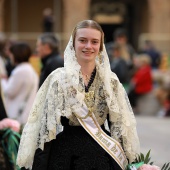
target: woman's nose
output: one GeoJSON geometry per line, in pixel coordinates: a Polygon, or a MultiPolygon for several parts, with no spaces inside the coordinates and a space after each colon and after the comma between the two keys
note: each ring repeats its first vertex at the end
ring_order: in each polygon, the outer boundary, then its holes
{"type": "Polygon", "coordinates": [[[91,48],[91,42],[89,41],[87,42],[85,47],[87,48],[91,48]]]}

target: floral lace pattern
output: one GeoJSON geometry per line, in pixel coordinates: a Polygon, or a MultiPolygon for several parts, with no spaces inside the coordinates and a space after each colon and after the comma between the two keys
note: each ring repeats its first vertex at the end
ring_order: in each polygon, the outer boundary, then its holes
{"type": "MultiPolygon", "coordinates": [[[[93,112],[96,117],[97,120],[100,125],[103,125],[107,117],[107,115],[109,112],[108,107],[106,102],[104,93],[103,88],[103,84],[102,84],[99,76],[97,72],[94,81],[90,87],[89,89],[90,91],[94,91],[95,95],[95,101],[92,101],[94,102],[87,104],[93,106],[93,112]]],[[[69,120],[69,124],[73,126],[80,126],[80,124],[75,115],[73,113],[69,120]]],[[[84,85],[83,80],[81,74],[80,76],[80,82],[79,91],[83,92],[84,94],[84,85]]]]}
{"type": "MultiPolygon", "coordinates": [[[[62,131],[62,127],[60,121],[60,117],[64,116],[70,119],[70,124],[77,125],[77,120],[73,118],[73,113],[80,113],[81,107],[85,105],[84,98],[85,95],[83,81],[80,72],[80,68],[81,68],[76,59],[75,52],[73,46],[73,42],[71,37],[64,54],[64,68],[60,68],[52,72],[45,81],[41,87],[38,92],[31,111],[29,116],[28,121],[24,128],[21,139],[17,160],[17,164],[21,167],[25,167],[27,168],[32,166],[34,155],[37,148],[44,149],[44,143],[56,138],[56,135],[62,131]]],[[[109,118],[111,122],[111,133],[112,137],[118,140],[121,138],[126,155],[130,162],[135,159],[136,155],[139,151],[139,142],[138,137],[136,131],[136,122],[124,89],[117,78],[115,74],[111,72],[108,58],[105,47],[101,54],[103,63],[99,64],[98,57],[96,57],[96,66],[98,77],[96,81],[91,88],[95,88],[95,104],[94,113],[100,125],[105,121],[108,112],[109,114],[109,118]]]]}

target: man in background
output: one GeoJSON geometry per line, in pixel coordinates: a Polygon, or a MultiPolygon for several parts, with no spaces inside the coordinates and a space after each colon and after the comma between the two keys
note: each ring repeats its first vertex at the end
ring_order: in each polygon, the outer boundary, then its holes
{"type": "Polygon", "coordinates": [[[59,50],[59,42],[57,38],[56,38],[54,34],[50,33],[45,33],[38,37],[36,46],[37,54],[41,59],[42,65],[41,73],[40,74],[40,78],[39,87],[40,87],[51,72],[60,67],[62,67],[64,66],[64,62],[60,55],[59,50]]]}

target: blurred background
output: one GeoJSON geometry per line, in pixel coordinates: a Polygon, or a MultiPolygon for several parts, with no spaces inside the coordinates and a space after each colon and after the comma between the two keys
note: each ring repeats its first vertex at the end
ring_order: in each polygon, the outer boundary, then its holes
{"type": "Polygon", "coordinates": [[[168,0],[163,1],[159,0],[151,1],[153,0],[141,0],[143,1],[135,0],[86,0],[82,1],[74,0],[41,0],[34,1],[30,0],[0,0],[0,31],[4,33],[8,38],[19,39],[23,39],[29,41],[34,46],[37,36],[44,30],[43,25],[43,18],[45,14],[45,9],[50,8],[53,16],[53,30],[59,37],[61,41],[62,50],[63,49],[74,26],[77,22],[83,19],[93,19],[100,23],[105,33],[105,38],[106,42],[112,41],[112,35],[115,29],[119,27],[123,27],[127,29],[127,33],[130,41],[134,47],[138,49],[142,47],[145,40],[153,40],[156,46],[163,52],[169,53],[170,51],[169,45],[170,41],[170,20],[169,22],[170,5],[168,0]],[[80,11],[77,9],[81,9],[80,11]]]}
{"type": "Polygon", "coordinates": [[[119,75],[120,72],[117,68],[117,58],[123,58],[127,65],[128,75],[123,76],[130,78],[122,81],[122,83],[126,89],[136,117],[138,126],[137,126],[141,143],[141,150],[145,155],[149,149],[156,165],[161,165],[165,162],[170,161],[170,118],[170,57],[170,0],[82,0],[8,0],[0,0],[0,41],[5,43],[5,49],[13,42],[21,40],[28,42],[34,52],[29,61],[39,76],[40,75],[42,62],[36,52],[36,44],[38,36],[45,32],[51,32],[55,34],[59,40],[59,45],[62,57],[73,28],[77,22],[86,19],[92,19],[98,22],[103,29],[105,36],[105,44],[108,52],[112,70],[119,75]],[[122,52],[123,46],[120,42],[120,38],[125,36],[126,40],[122,44],[128,44],[124,53],[122,52]],[[148,86],[141,90],[135,86],[141,81],[140,87],[144,87],[148,81],[148,86]],[[144,69],[148,72],[148,80],[143,79],[145,76],[144,69]],[[141,71],[142,66],[148,66],[141,71]]]}

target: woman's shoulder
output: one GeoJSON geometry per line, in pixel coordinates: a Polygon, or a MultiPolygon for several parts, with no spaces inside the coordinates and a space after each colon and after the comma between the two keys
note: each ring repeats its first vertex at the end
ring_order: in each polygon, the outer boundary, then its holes
{"type": "Polygon", "coordinates": [[[62,68],[57,68],[57,69],[50,73],[46,80],[47,81],[51,83],[56,82],[58,82],[59,84],[60,80],[64,79],[65,75],[66,75],[66,71],[64,67],[60,67],[62,68]]]}
{"type": "Polygon", "coordinates": [[[119,79],[116,74],[112,72],[111,75],[111,82],[110,80],[111,84],[111,88],[112,86],[115,90],[115,91],[119,90],[117,89],[122,86],[122,84],[119,80],[119,79]]]}
{"type": "Polygon", "coordinates": [[[111,81],[119,81],[118,77],[117,76],[114,72],[111,72],[111,81]]]}
{"type": "Polygon", "coordinates": [[[25,62],[25,63],[20,64],[16,66],[12,72],[12,75],[16,75],[23,76],[21,75],[25,76],[33,72],[34,70],[32,66],[31,65],[31,64],[25,62]]]}
{"type": "Polygon", "coordinates": [[[61,68],[58,68],[51,72],[49,76],[52,77],[59,77],[63,75],[65,75],[66,71],[64,67],[59,67],[61,68]]]}
{"type": "Polygon", "coordinates": [[[63,75],[67,75],[64,73],[66,73],[65,68],[59,68],[50,73],[41,86],[39,90],[42,94],[44,91],[49,91],[47,90],[51,91],[53,89],[61,88],[63,84],[62,83],[62,78],[63,80],[65,76],[63,75]]]}

